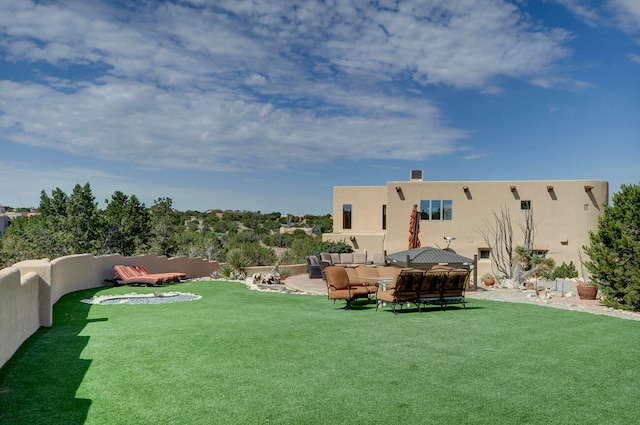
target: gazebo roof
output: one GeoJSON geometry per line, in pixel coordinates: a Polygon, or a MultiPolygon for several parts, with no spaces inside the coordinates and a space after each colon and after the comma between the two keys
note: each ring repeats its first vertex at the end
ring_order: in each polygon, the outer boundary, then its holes
{"type": "Polygon", "coordinates": [[[421,247],[390,254],[386,256],[386,260],[392,265],[403,267],[407,267],[424,268],[436,265],[445,265],[468,266],[473,264],[473,259],[468,258],[457,254],[451,250],[442,249],[431,247],[421,247]]]}

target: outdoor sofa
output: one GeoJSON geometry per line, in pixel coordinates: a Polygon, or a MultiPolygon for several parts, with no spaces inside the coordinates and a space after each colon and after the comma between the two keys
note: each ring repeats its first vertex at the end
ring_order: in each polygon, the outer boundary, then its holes
{"type": "Polygon", "coordinates": [[[321,252],[318,259],[328,263],[332,266],[352,267],[356,267],[360,265],[382,265],[384,262],[384,256],[376,254],[372,260],[367,259],[367,253],[333,253],[321,252]]]}
{"type": "Polygon", "coordinates": [[[376,293],[381,282],[387,281],[391,282],[400,269],[392,266],[381,267],[361,266],[353,268],[345,268],[350,282],[352,285],[365,287],[370,295],[375,294],[376,293]]]}
{"type": "Polygon", "coordinates": [[[465,290],[469,283],[470,270],[439,267],[428,270],[410,269],[402,269],[384,291],[376,291],[376,309],[383,305],[390,305],[395,313],[398,305],[402,308],[405,304],[415,304],[418,308],[421,312],[420,306],[432,304],[439,305],[443,308],[452,303],[461,303],[466,309],[465,290]]]}

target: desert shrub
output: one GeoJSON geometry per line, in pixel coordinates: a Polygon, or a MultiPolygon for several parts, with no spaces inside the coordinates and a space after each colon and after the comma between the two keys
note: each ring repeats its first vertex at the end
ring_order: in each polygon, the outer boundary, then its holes
{"type": "Polygon", "coordinates": [[[277,255],[273,249],[256,244],[242,244],[239,248],[249,263],[248,266],[257,266],[274,265],[278,259],[277,255]]]}
{"type": "Polygon", "coordinates": [[[262,238],[264,243],[269,246],[279,247],[283,248],[290,247],[293,239],[291,235],[276,233],[278,234],[268,235],[262,238]]]}
{"type": "Polygon", "coordinates": [[[226,253],[226,263],[221,265],[220,271],[223,276],[228,277],[234,277],[234,275],[241,275],[246,277],[246,268],[251,265],[250,259],[241,248],[233,248],[226,253]]]}
{"type": "Polygon", "coordinates": [[[554,269],[551,278],[554,280],[559,278],[564,279],[568,279],[578,277],[578,272],[572,260],[568,265],[564,262],[559,266],[554,269]]]}
{"type": "Polygon", "coordinates": [[[343,240],[341,241],[324,241],[320,243],[316,246],[315,255],[322,253],[320,252],[337,253],[349,253],[353,252],[353,248],[343,240]]]}
{"type": "Polygon", "coordinates": [[[233,236],[233,241],[240,243],[256,243],[260,240],[259,236],[254,233],[254,231],[250,230],[246,230],[241,232],[240,232],[233,236]]]}

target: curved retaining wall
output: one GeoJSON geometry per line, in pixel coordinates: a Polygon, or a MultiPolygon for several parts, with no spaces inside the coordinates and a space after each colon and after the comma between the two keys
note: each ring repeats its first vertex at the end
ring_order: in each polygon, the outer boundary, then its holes
{"type": "Polygon", "coordinates": [[[149,255],[130,257],[124,257],[118,254],[96,257],[89,254],[81,254],[58,258],[51,261],[47,259],[23,261],[0,271],[0,368],[6,363],[25,340],[41,326],[51,326],[53,305],[64,295],[79,290],[106,286],[105,279],[112,279],[114,275],[113,266],[118,264],[127,265],[142,265],[154,273],[178,271],[186,273],[191,278],[208,276],[213,272],[219,270],[219,263],[183,257],[168,258],[164,256],[149,255]]]}

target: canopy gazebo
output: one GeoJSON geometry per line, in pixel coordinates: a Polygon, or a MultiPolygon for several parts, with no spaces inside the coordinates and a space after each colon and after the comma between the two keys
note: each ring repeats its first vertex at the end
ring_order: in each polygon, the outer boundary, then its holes
{"type": "Polygon", "coordinates": [[[437,265],[444,265],[456,268],[465,268],[469,269],[473,268],[474,277],[473,282],[473,287],[475,290],[477,279],[477,268],[476,260],[456,254],[452,249],[442,249],[431,247],[420,247],[386,255],[385,259],[388,264],[398,267],[410,268],[427,269],[437,265]]]}

